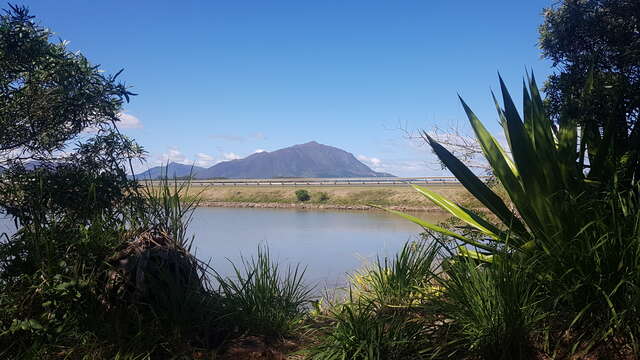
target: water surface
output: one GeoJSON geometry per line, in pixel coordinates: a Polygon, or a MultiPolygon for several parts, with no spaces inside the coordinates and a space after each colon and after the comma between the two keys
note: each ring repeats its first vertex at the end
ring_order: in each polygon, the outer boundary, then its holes
{"type": "MultiPolygon", "coordinates": [[[[241,255],[250,257],[255,254],[259,245],[267,244],[272,255],[284,264],[293,264],[300,263],[307,266],[306,278],[310,282],[331,286],[343,284],[346,272],[352,272],[367,263],[375,260],[377,256],[393,256],[406,241],[419,238],[420,227],[400,217],[382,212],[283,209],[219,208],[199,208],[194,215],[190,230],[195,235],[194,246],[197,256],[202,259],[211,259],[212,266],[222,273],[229,273],[233,270],[226,258],[238,263],[241,255]]],[[[436,221],[443,219],[443,214],[423,213],[419,217],[436,221]]]]}
{"type": "MultiPolygon", "coordinates": [[[[189,230],[194,239],[192,250],[201,259],[207,261],[219,272],[226,275],[232,274],[232,267],[227,259],[239,263],[241,256],[250,257],[255,255],[259,245],[268,245],[272,256],[284,265],[299,263],[307,267],[306,278],[308,282],[330,287],[342,285],[346,279],[345,273],[352,272],[366,264],[375,261],[376,257],[393,256],[406,241],[419,238],[420,227],[400,217],[382,212],[321,210],[232,208],[198,208],[195,212],[189,230]]],[[[12,221],[0,218],[0,233],[14,230],[12,221]]],[[[422,213],[419,217],[434,221],[443,220],[443,215],[439,213],[422,213]]]]}

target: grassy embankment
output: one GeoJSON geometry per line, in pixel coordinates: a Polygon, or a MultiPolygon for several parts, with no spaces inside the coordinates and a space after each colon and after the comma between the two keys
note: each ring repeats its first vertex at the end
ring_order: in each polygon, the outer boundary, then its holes
{"type": "MultiPolygon", "coordinates": [[[[210,186],[208,187],[192,187],[185,196],[190,197],[200,196],[201,206],[239,207],[290,207],[313,208],[360,209],[373,209],[367,204],[374,204],[382,206],[407,210],[439,210],[431,204],[425,201],[424,197],[408,186],[265,186],[238,186],[232,187],[210,186]],[[306,189],[312,198],[308,201],[302,202],[296,199],[295,190],[306,189]]],[[[461,185],[434,185],[429,187],[455,201],[464,203],[468,203],[474,200],[461,185]]]]}

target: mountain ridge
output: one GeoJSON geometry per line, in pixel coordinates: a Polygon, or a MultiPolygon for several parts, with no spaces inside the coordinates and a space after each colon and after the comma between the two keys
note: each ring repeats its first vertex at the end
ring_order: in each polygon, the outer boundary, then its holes
{"type": "Polygon", "coordinates": [[[221,162],[207,168],[182,164],[173,162],[163,166],[158,166],[136,175],[136,177],[153,179],[164,176],[175,177],[186,177],[191,174],[196,179],[228,178],[233,179],[249,178],[258,179],[292,177],[324,178],[357,177],[389,177],[394,175],[386,173],[376,172],[360,161],[353,154],[338,148],[312,141],[287,147],[270,152],[265,151],[252,154],[244,158],[221,162]]]}

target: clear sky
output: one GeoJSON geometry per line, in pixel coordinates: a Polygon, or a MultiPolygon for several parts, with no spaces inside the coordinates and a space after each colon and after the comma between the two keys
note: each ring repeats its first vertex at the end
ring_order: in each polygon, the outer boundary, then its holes
{"type": "Polygon", "coordinates": [[[313,140],[352,152],[376,169],[404,177],[441,174],[427,148],[406,140],[400,128],[429,130],[467,121],[455,94],[460,93],[492,131],[498,131],[497,119],[489,91],[498,88],[497,70],[503,75],[515,98],[520,99],[524,68],[532,69],[541,82],[551,71],[551,64],[540,57],[537,28],[542,21],[542,9],[551,5],[552,0],[504,1],[431,1],[427,0],[377,1],[173,1],[68,1],[34,0],[25,2],[40,23],[52,29],[59,38],[70,41],[70,49],[79,50],[108,73],[126,69],[121,76],[139,95],[126,105],[125,130],[149,151],[148,165],[153,166],[166,159],[208,166],[220,160],[246,156],[258,150],[272,150],[313,140]]]}

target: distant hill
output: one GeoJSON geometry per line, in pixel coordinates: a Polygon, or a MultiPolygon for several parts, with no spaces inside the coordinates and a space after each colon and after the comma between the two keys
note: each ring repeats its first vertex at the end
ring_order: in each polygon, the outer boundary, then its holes
{"type": "MultiPolygon", "coordinates": [[[[221,162],[207,169],[194,166],[194,174],[196,179],[227,178],[253,178],[258,179],[262,178],[303,177],[319,178],[364,177],[388,177],[393,175],[374,171],[358,160],[352,154],[341,149],[325,145],[313,141],[304,144],[296,145],[271,152],[259,152],[242,159],[221,162]]],[[[182,164],[170,163],[168,168],[170,177],[175,176],[188,176],[191,166],[182,164]]],[[[139,175],[144,178],[156,178],[162,174],[164,169],[160,167],[155,167],[139,175]]]]}
{"type": "Polygon", "coordinates": [[[167,176],[170,178],[180,178],[187,177],[191,175],[197,178],[197,175],[207,170],[206,168],[193,165],[189,165],[172,162],[164,166],[157,166],[150,169],[142,173],[136,175],[136,178],[141,179],[155,179],[167,176]]]}

